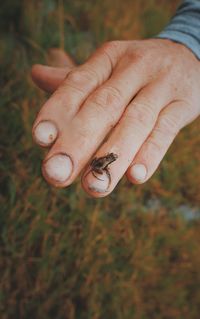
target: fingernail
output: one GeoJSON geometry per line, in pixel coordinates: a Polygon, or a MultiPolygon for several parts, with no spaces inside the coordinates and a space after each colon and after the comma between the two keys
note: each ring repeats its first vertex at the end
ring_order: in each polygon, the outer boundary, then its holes
{"type": "Polygon", "coordinates": [[[53,122],[49,121],[41,121],[36,127],[34,131],[34,136],[37,143],[43,146],[47,146],[53,143],[55,140],[58,134],[58,131],[56,126],[53,122]]]}
{"type": "Polygon", "coordinates": [[[141,182],[145,180],[147,174],[147,170],[145,166],[142,164],[135,164],[131,167],[130,172],[131,176],[137,181],[141,182]]]}
{"type": "Polygon", "coordinates": [[[95,172],[91,172],[86,176],[85,180],[87,184],[87,186],[90,190],[95,192],[100,193],[106,192],[109,186],[109,179],[106,173],[104,171],[103,174],[99,174],[95,172]]]}
{"type": "Polygon", "coordinates": [[[56,182],[62,183],[66,181],[69,177],[71,175],[73,166],[70,157],[64,154],[58,154],[53,156],[45,162],[44,161],[43,169],[44,175],[48,177],[50,179],[56,182]]]}

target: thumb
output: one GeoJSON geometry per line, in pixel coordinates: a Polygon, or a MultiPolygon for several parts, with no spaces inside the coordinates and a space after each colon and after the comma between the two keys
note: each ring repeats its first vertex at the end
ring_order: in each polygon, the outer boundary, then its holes
{"type": "Polygon", "coordinates": [[[52,48],[47,51],[47,62],[49,66],[36,64],[32,68],[31,74],[34,82],[38,87],[47,92],[52,93],[55,91],[62,82],[67,75],[76,65],[76,64],[73,59],[70,55],[59,48],[52,48]]]}
{"type": "Polygon", "coordinates": [[[31,71],[31,75],[34,82],[39,88],[49,93],[53,93],[63,81],[67,75],[72,69],[74,67],[62,67],[64,68],[58,67],[52,67],[44,65],[37,64],[32,67],[31,71]]]}

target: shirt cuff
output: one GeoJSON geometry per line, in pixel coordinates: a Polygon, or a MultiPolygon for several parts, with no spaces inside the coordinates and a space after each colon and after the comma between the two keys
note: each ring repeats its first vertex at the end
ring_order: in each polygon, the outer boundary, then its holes
{"type": "Polygon", "coordinates": [[[198,59],[200,59],[200,46],[199,41],[189,34],[183,32],[179,30],[167,29],[166,29],[160,33],[156,36],[154,37],[157,38],[168,39],[173,41],[184,45],[193,52],[198,59]]]}

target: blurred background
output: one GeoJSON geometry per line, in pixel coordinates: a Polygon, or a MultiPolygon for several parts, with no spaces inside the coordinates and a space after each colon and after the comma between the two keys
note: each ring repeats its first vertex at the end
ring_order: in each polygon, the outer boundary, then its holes
{"type": "Polygon", "coordinates": [[[105,41],[115,39],[137,39],[150,37],[161,31],[175,11],[179,1],[169,0],[59,0],[8,0],[1,3],[0,14],[0,83],[1,87],[0,110],[0,134],[1,138],[0,155],[1,184],[0,207],[0,319],[32,318],[43,319],[53,318],[60,319],[144,319],[199,318],[200,300],[200,193],[199,189],[200,175],[200,136],[197,122],[183,129],[169,151],[153,178],[144,185],[133,186],[124,178],[115,191],[105,199],[91,199],[82,191],[79,180],[66,189],[55,189],[46,184],[41,176],[40,167],[45,152],[32,143],[31,127],[37,112],[48,96],[33,85],[30,75],[30,68],[33,63],[49,63],[48,49],[53,47],[62,48],[72,55],[78,63],[82,63],[95,49],[105,41]]]}

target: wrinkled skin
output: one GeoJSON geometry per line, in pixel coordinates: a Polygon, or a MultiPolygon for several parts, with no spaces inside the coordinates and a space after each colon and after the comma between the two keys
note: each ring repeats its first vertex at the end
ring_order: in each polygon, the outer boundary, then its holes
{"type": "Polygon", "coordinates": [[[61,188],[70,185],[83,169],[87,170],[92,158],[98,158],[110,153],[118,154],[118,159],[109,166],[111,181],[108,189],[99,191],[98,187],[90,187],[91,178],[96,178],[83,173],[82,184],[85,190],[94,197],[102,197],[108,195],[115,187],[124,174],[134,184],[146,182],[153,174],[179,131],[185,126],[193,121],[200,113],[200,62],[189,49],[182,45],[168,40],[152,39],[139,41],[116,41],[106,43],[101,47],[82,65],[76,66],[71,62],[63,68],[55,68],[37,65],[32,68],[32,76],[36,84],[41,88],[53,94],[42,107],[33,126],[33,135],[35,140],[39,145],[36,134],[36,128],[41,121],[50,121],[56,126],[58,133],[55,137],[43,165],[43,173],[48,182],[61,188]],[[48,160],[59,154],[66,154],[71,161],[69,177],[63,181],[59,181],[54,178],[54,166],[48,166],[48,173],[45,164],[48,160]]]}

